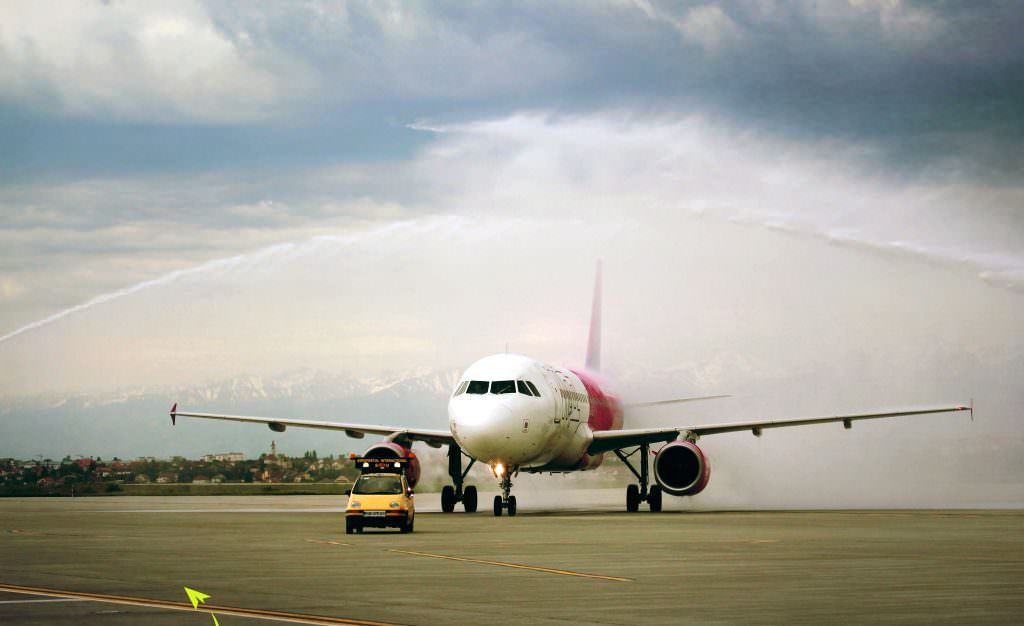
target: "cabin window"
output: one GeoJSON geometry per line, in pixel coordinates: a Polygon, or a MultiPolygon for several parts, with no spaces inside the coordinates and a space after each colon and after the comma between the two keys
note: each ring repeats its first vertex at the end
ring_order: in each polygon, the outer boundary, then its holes
{"type": "Polygon", "coordinates": [[[503,394],[516,393],[516,388],[515,381],[511,380],[507,380],[503,381],[493,381],[490,389],[490,393],[495,394],[503,394]]]}
{"type": "Polygon", "coordinates": [[[466,392],[469,394],[473,394],[477,395],[484,394],[488,393],[489,381],[474,381],[469,382],[466,392]]]}
{"type": "Polygon", "coordinates": [[[540,397],[540,394],[535,385],[530,381],[525,381],[526,384],[530,389],[535,397],[540,397]]]}

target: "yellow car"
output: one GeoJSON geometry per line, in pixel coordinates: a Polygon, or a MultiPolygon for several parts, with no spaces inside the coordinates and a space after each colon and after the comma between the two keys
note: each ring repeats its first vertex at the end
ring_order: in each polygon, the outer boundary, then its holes
{"type": "Polygon", "coordinates": [[[353,485],[346,510],[346,534],[361,533],[365,527],[384,528],[391,527],[398,528],[404,533],[413,532],[415,512],[413,493],[404,474],[394,473],[373,473],[361,475],[353,485]]]}

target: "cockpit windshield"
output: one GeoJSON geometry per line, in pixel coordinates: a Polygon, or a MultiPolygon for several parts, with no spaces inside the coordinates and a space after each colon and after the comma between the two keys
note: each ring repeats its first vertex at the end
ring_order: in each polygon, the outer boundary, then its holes
{"type": "Polygon", "coordinates": [[[530,381],[518,380],[488,381],[464,381],[458,385],[454,394],[456,397],[464,393],[476,395],[491,394],[501,395],[504,394],[513,394],[517,393],[528,396],[540,397],[540,394],[536,386],[530,381]]]}
{"type": "Polygon", "coordinates": [[[352,491],[353,494],[369,495],[402,494],[402,483],[401,479],[398,475],[380,476],[374,476],[361,476],[355,484],[352,491]]]}
{"type": "Polygon", "coordinates": [[[489,381],[475,381],[470,381],[465,393],[479,395],[488,393],[489,381]]]}
{"type": "Polygon", "coordinates": [[[502,381],[493,381],[490,388],[490,393],[495,394],[503,394],[516,393],[516,388],[515,381],[509,380],[502,381]]]}

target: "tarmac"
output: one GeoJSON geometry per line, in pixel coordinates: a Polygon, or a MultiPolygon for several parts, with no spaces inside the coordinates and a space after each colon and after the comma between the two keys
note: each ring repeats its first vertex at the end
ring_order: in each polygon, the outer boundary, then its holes
{"type": "Polygon", "coordinates": [[[384,531],[345,535],[342,498],[331,496],[125,497],[0,499],[0,624],[197,624],[219,623],[394,624],[884,623],[1021,623],[1024,615],[1024,511],[935,510],[710,512],[680,511],[625,513],[621,489],[556,493],[541,501],[521,493],[519,516],[494,518],[486,505],[477,514],[440,514],[436,494],[417,495],[419,512],[414,534],[384,531]],[[184,593],[186,586],[210,596],[195,610],[184,593]]]}

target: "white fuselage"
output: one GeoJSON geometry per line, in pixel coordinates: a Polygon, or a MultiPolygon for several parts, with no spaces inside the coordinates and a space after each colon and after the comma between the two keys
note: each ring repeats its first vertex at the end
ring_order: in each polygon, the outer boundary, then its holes
{"type": "Polygon", "coordinates": [[[592,395],[615,400],[591,383],[591,393],[578,374],[516,354],[499,354],[483,358],[469,367],[461,377],[449,402],[449,424],[453,436],[465,452],[479,461],[495,466],[560,470],[583,469],[598,465],[587,457],[586,451],[592,440],[591,407],[592,395]]]}

